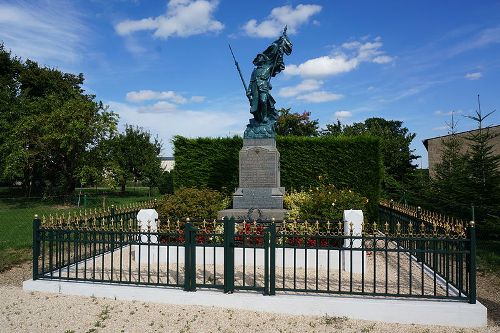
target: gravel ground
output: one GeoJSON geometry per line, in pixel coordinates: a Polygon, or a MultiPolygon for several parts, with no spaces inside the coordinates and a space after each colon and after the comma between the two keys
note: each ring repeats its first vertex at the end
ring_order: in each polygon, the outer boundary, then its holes
{"type": "MultiPolygon", "coordinates": [[[[26,263],[0,274],[0,332],[213,332],[376,332],[429,332],[457,333],[478,332],[500,332],[500,326],[494,326],[494,321],[490,319],[490,326],[478,329],[467,329],[433,326],[390,324],[325,316],[295,316],[225,309],[216,307],[184,306],[112,300],[51,294],[36,292],[24,292],[21,287],[23,280],[30,278],[31,272],[30,264],[26,263]]],[[[492,275],[480,275],[478,276],[479,296],[496,306],[490,315],[498,316],[499,277],[492,275]]]]}

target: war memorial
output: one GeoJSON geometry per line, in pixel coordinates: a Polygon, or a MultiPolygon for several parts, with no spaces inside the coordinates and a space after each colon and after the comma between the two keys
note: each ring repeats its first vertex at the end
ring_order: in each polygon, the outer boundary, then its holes
{"type": "MultiPolygon", "coordinates": [[[[253,61],[255,67],[252,73],[248,88],[242,75],[241,79],[250,103],[250,112],[253,116],[246,128],[243,139],[243,147],[239,154],[239,186],[233,195],[233,209],[221,211],[218,217],[239,217],[246,216],[249,210],[259,218],[269,220],[273,218],[282,220],[285,216],[285,211],[283,207],[283,197],[285,190],[280,184],[280,155],[276,147],[276,123],[278,116],[275,106],[275,101],[271,94],[271,78],[275,76],[285,68],[284,61],[284,55],[290,55],[292,51],[292,44],[287,35],[285,26],[282,36],[271,44],[267,49],[257,55],[253,61]]],[[[236,66],[240,74],[239,66],[235,59],[236,66]]]]}
{"type": "Polygon", "coordinates": [[[361,210],[345,210],[342,220],[329,221],[299,221],[288,219],[282,202],[285,190],[280,181],[280,154],[276,147],[276,122],[278,117],[271,91],[271,79],[285,69],[284,57],[292,53],[292,45],[285,28],[281,36],[255,57],[248,87],[235,60],[249,103],[251,118],[245,129],[242,148],[239,153],[238,187],[232,195],[232,208],[220,211],[217,219],[172,219],[158,216],[156,201],[59,218],[35,217],[33,224],[33,279],[24,282],[24,290],[187,305],[201,305],[280,313],[343,316],[351,318],[401,323],[433,324],[463,327],[486,326],[486,308],[476,300],[475,226],[473,221],[447,221],[419,208],[388,202],[380,202],[377,221],[367,221],[361,210]]]}

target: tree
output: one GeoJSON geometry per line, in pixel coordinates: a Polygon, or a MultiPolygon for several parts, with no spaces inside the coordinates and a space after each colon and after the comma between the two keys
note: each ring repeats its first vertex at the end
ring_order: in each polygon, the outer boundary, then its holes
{"type": "Polygon", "coordinates": [[[278,109],[279,115],[277,122],[277,128],[276,132],[278,135],[313,136],[318,136],[318,120],[310,120],[310,112],[305,111],[301,114],[297,113],[291,113],[289,108],[287,109],[283,108],[279,110],[278,109]]]}
{"type": "Polygon", "coordinates": [[[321,130],[321,135],[334,135],[332,136],[342,135],[343,133],[343,128],[344,128],[341,123],[340,120],[337,119],[337,123],[331,124],[326,124],[326,128],[321,130]]]}
{"type": "Polygon", "coordinates": [[[452,117],[450,137],[443,140],[443,149],[440,162],[436,167],[436,174],[431,181],[434,192],[432,196],[433,202],[430,206],[435,209],[449,215],[459,217],[466,220],[471,218],[471,205],[475,206],[475,218],[478,222],[478,227],[483,237],[498,235],[500,215],[500,155],[495,155],[491,141],[497,136],[490,132],[488,127],[484,127],[484,122],[494,111],[483,116],[478,95],[478,108],[473,116],[465,116],[477,122],[477,129],[459,137],[455,132],[455,124],[452,117]]]}
{"type": "Polygon", "coordinates": [[[484,120],[496,111],[494,110],[485,115],[482,114],[480,102],[478,94],[478,108],[473,116],[466,116],[470,119],[474,120],[477,124],[477,130],[472,132],[466,138],[470,143],[470,149],[466,155],[467,161],[466,172],[468,185],[467,191],[469,202],[477,206],[477,216],[478,220],[483,220],[490,218],[500,219],[500,155],[495,155],[490,141],[497,136],[489,132],[489,129],[484,127],[484,120]]]}
{"type": "Polygon", "coordinates": [[[408,128],[402,126],[403,121],[387,120],[380,118],[369,118],[361,123],[355,123],[351,125],[346,125],[341,128],[340,121],[332,125],[326,125],[327,130],[323,130],[323,135],[361,135],[368,134],[380,138],[381,142],[381,147],[386,174],[392,177],[397,181],[402,181],[402,179],[417,167],[412,162],[419,157],[413,154],[414,150],[410,150],[410,144],[417,134],[409,132],[408,128]]]}
{"type": "Polygon", "coordinates": [[[125,192],[127,182],[131,179],[144,181],[150,187],[157,186],[160,180],[162,174],[161,163],[158,157],[162,147],[161,143],[157,137],[152,138],[150,133],[139,127],[135,127],[126,125],[124,133],[121,133],[111,139],[109,143],[111,152],[111,159],[117,164],[112,168],[111,172],[117,180],[121,188],[121,193],[125,192]]]}
{"type": "Polygon", "coordinates": [[[4,179],[11,181],[21,181],[26,190],[26,195],[31,195],[33,190],[42,191],[46,194],[64,194],[73,192],[82,169],[93,161],[87,158],[90,152],[116,131],[117,116],[101,103],[96,101],[94,96],[85,93],[82,87],[84,80],[83,74],[76,75],[62,72],[56,69],[41,67],[35,62],[30,60],[23,62],[14,57],[1,46],[0,51],[1,58],[0,81],[8,83],[8,88],[2,90],[2,96],[10,96],[2,106],[3,111],[0,115],[0,122],[2,127],[2,147],[0,153],[0,173],[4,179]],[[7,90],[11,94],[4,94],[7,90]]]}
{"type": "Polygon", "coordinates": [[[464,212],[468,210],[469,206],[465,199],[467,190],[466,175],[467,159],[463,153],[463,143],[456,133],[456,122],[452,113],[451,123],[447,124],[450,129],[450,136],[442,140],[443,149],[441,155],[441,160],[436,166],[436,173],[432,181],[433,196],[439,209],[446,212],[452,212],[463,216],[464,212]]]}
{"type": "Polygon", "coordinates": [[[173,194],[174,192],[173,182],[172,175],[169,171],[163,171],[162,175],[161,175],[158,187],[160,194],[173,194]]]}
{"type": "Polygon", "coordinates": [[[4,176],[2,171],[5,169],[5,163],[8,152],[7,148],[8,138],[8,134],[13,124],[18,118],[20,113],[18,96],[20,88],[19,77],[22,69],[22,65],[19,59],[12,56],[10,52],[6,51],[3,44],[0,44],[0,180],[9,181],[4,176]]]}

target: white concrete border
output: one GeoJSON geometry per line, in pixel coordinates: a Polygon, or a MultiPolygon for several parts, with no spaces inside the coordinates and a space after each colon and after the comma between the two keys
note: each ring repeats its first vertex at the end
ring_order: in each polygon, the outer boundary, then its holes
{"type": "Polygon", "coordinates": [[[129,285],[47,280],[29,280],[23,282],[23,290],[28,291],[36,291],[83,296],[91,296],[123,300],[133,300],[182,305],[194,305],[211,306],[286,314],[344,316],[348,318],[389,322],[393,323],[439,325],[462,327],[482,327],[487,325],[487,310],[481,303],[472,304],[456,301],[446,301],[361,297],[351,297],[328,295],[279,293],[275,296],[264,296],[255,292],[237,292],[229,295],[215,290],[199,290],[195,292],[186,292],[178,288],[133,286],[129,285]]]}

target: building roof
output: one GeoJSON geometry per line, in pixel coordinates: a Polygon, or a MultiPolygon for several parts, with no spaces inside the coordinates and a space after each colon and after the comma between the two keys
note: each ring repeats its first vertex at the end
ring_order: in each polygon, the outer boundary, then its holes
{"type": "MultiPolygon", "coordinates": [[[[428,149],[428,141],[431,140],[439,139],[451,136],[451,134],[446,134],[448,135],[445,135],[429,138],[422,141],[426,149],[427,151],[428,149]]],[[[473,132],[477,131],[477,129],[473,129],[475,130],[471,130],[462,132],[455,133],[455,135],[459,135],[473,132]]],[[[483,128],[486,129],[490,129],[500,127],[500,125],[492,125],[494,126],[490,126],[483,128]]]]}

